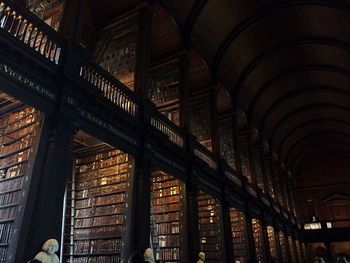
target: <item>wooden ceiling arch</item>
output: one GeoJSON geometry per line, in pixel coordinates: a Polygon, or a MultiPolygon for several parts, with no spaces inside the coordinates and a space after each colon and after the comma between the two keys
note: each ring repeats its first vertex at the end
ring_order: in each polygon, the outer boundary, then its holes
{"type": "Polygon", "coordinates": [[[290,138],[290,137],[294,137],[294,133],[298,133],[299,131],[303,133],[305,128],[306,130],[309,126],[313,128],[318,127],[325,125],[329,126],[327,127],[332,127],[332,125],[342,125],[350,129],[350,123],[345,121],[340,118],[341,119],[336,119],[334,115],[334,118],[327,118],[329,119],[324,118],[309,120],[302,123],[296,126],[292,129],[280,140],[278,142],[276,146],[277,152],[279,154],[281,154],[282,150],[282,148],[290,138]]]}
{"type": "Polygon", "coordinates": [[[294,162],[291,166],[292,168],[291,173],[298,177],[300,168],[304,165],[312,158],[317,155],[321,153],[335,152],[342,152],[345,154],[349,154],[350,150],[350,146],[348,143],[338,142],[330,142],[326,143],[320,143],[313,146],[304,151],[294,162]]]}
{"type": "Polygon", "coordinates": [[[329,72],[337,74],[345,77],[350,79],[350,71],[338,66],[323,64],[315,64],[313,65],[308,65],[300,67],[293,67],[281,72],[277,75],[261,86],[257,93],[255,93],[248,105],[247,110],[247,115],[250,122],[253,122],[253,115],[255,108],[258,103],[262,98],[264,94],[268,92],[271,86],[275,85],[280,82],[289,78],[293,77],[296,75],[304,73],[313,74],[313,72],[319,72],[319,74],[329,73],[329,72]]]}

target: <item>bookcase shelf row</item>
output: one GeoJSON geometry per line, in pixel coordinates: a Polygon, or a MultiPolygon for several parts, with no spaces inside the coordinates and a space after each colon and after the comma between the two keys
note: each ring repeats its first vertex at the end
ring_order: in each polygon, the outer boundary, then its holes
{"type": "Polygon", "coordinates": [[[125,217],[127,182],[129,178],[128,165],[129,157],[120,151],[110,147],[109,149],[97,149],[85,150],[84,154],[75,158],[75,171],[72,182],[68,184],[69,188],[69,195],[67,196],[66,221],[65,229],[66,233],[65,238],[65,245],[64,258],[65,262],[120,262],[123,243],[123,237],[125,217]]]}
{"type": "Polygon", "coordinates": [[[37,135],[40,128],[41,115],[38,111],[31,107],[20,107],[18,109],[0,116],[0,190],[0,263],[5,262],[7,253],[8,246],[11,241],[11,237],[13,229],[13,225],[16,219],[17,209],[18,204],[21,194],[22,187],[25,182],[24,179],[27,169],[27,164],[31,154],[33,153],[33,143],[34,139],[37,135]]]}

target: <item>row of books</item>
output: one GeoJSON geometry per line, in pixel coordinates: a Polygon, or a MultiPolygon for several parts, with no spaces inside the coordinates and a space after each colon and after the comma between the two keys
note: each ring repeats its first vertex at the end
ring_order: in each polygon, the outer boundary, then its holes
{"type": "Polygon", "coordinates": [[[158,245],[160,248],[167,247],[179,247],[179,235],[169,235],[163,234],[165,235],[161,235],[152,237],[152,242],[158,244],[158,245]]]}
{"type": "Polygon", "coordinates": [[[34,108],[30,107],[26,107],[25,109],[15,112],[13,112],[10,114],[3,116],[1,116],[0,121],[0,126],[6,126],[9,124],[20,121],[22,122],[23,120],[23,118],[30,116],[36,112],[34,108]]]}
{"type": "Polygon", "coordinates": [[[106,159],[103,159],[100,161],[93,162],[85,164],[79,165],[77,171],[79,173],[83,173],[87,171],[102,169],[108,167],[117,165],[121,164],[125,164],[127,160],[126,159],[124,155],[119,155],[111,157],[110,157],[106,159]]]}
{"type": "Polygon", "coordinates": [[[125,208],[125,203],[119,203],[121,204],[116,204],[103,206],[97,207],[92,207],[80,209],[75,209],[75,217],[76,219],[88,217],[105,215],[118,214],[124,213],[123,212],[125,208]]]}
{"type": "Polygon", "coordinates": [[[27,161],[29,157],[30,151],[30,149],[27,149],[27,150],[9,156],[1,160],[0,161],[0,167],[2,167],[11,166],[16,164],[20,162],[27,161]]]}
{"type": "Polygon", "coordinates": [[[0,169],[0,180],[15,177],[21,175],[23,175],[25,170],[26,170],[27,163],[25,162],[20,164],[19,164],[6,168],[0,169]]]}
{"type": "Polygon", "coordinates": [[[19,199],[20,195],[20,191],[15,191],[17,192],[12,192],[0,195],[0,206],[8,205],[17,203],[19,199]]]}
{"type": "Polygon", "coordinates": [[[23,179],[23,177],[18,177],[20,178],[15,178],[11,180],[0,182],[0,192],[2,193],[12,191],[16,191],[22,187],[23,179]]]}
{"type": "Polygon", "coordinates": [[[122,243],[122,239],[109,239],[107,240],[78,240],[74,242],[74,253],[77,254],[82,253],[82,254],[103,253],[120,253],[122,243]]]}
{"type": "Polygon", "coordinates": [[[179,202],[179,197],[178,195],[174,195],[166,197],[160,197],[158,196],[162,193],[157,192],[159,193],[155,193],[157,194],[152,193],[152,204],[155,205],[162,205],[166,204],[175,203],[179,202]]]}
{"type": "Polygon", "coordinates": [[[12,143],[5,144],[1,145],[1,154],[2,156],[6,155],[19,151],[28,147],[32,144],[33,136],[34,134],[32,133],[18,140],[13,140],[12,143]]]}
{"type": "Polygon", "coordinates": [[[103,196],[91,197],[85,199],[81,199],[77,200],[75,204],[76,208],[79,208],[91,206],[97,206],[101,205],[114,204],[118,203],[125,202],[125,193],[121,193],[119,194],[115,194],[103,196]]]}
{"type": "Polygon", "coordinates": [[[13,224],[11,223],[3,223],[1,224],[0,225],[0,244],[8,243],[10,241],[10,237],[12,232],[13,224]]]}
{"type": "Polygon", "coordinates": [[[178,187],[174,186],[171,186],[173,187],[159,189],[159,191],[155,192],[152,193],[152,196],[156,198],[164,197],[168,196],[177,195],[178,193],[178,187]]]}
{"type": "Polygon", "coordinates": [[[122,182],[120,183],[116,183],[108,185],[98,186],[95,187],[77,191],[75,193],[75,198],[82,198],[93,197],[99,195],[103,195],[112,193],[125,190],[126,186],[126,182],[122,182]]]}
{"type": "Polygon", "coordinates": [[[164,213],[175,212],[179,210],[179,205],[177,203],[173,203],[171,204],[161,205],[157,205],[151,206],[151,212],[152,214],[157,213],[164,213]]]}
{"type": "Polygon", "coordinates": [[[270,254],[271,256],[276,258],[278,257],[277,252],[276,241],[275,236],[275,232],[273,227],[271,226],[267,226],[267,232],[269,244],[270,254]]]}
{"type": "Polygon", "coordinates": [[[82,157],[78,158],[75,160],[75,164],[79,165],[93,162],[98,161],[112,157],[120,155],[122,155],[126,163],[128,157],[129,156],[123,153],[118,149],[112,149],[114,150],[106,149],[101,152],[94,155],[89,155],[82,157]]]}
{"type": "Polygon", "coordinates": [[[96,217],[84,218],[80,219],[76,219],[74,223],[74,226],[78,228],[81,227],[91,227],[96,226],[105,225],[122,224],[124,215],[122,214],[118,214],[120,215],[113,215],[96,217]]]}
{"type": "Polygon", "coordinates": [[[10,220],[14,219],[16,212],[16,206],[10,206],[12,207],[1,208],[0,211],[0,219],[3,220],[7,220],[12,219],[10,220]]]}
{"type": "Polygon", "coordinates": [[[125,182],[128,176],[127,172],[125,171],[118,173],[111,176],[106,176],[95,179],[90,180],[81,182],[76,182],[76,186],[77,190],[78,191],[82,189],[86,189],[94,188],[102,186],[112,185],[121,182],[125,182]]]}
{"type": "Polygon", "coordinates": [[[88,257],[74,257],[72,260],[72,261],[69,259],[65,261],[68,263],[68,262],[71,263],[120,263],[121,261],[121,260],[120,256],[90,256],[88,257]]]}
{"type": "Polygon", "coordinates": [[[180,253],[179,248],[173,247],[175,248],[163,248],[155,253],[156,257],[156,260],[163,261],[168,261],[166,260],[173,261],[179,261],[179,255],[180,253]]]}
{"type": "Polygon", "coordinates": [[[97,238],[107,236],[116,237],[121,235],[123,229],[121,225],[113,225],[111,226],[107,226],[90,228],[78,229],[74,229],[74,237],[79,238],[97,238]]]}

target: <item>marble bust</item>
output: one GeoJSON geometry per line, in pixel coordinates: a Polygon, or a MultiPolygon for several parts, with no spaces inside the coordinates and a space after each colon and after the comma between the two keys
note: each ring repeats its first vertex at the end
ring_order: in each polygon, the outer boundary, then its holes
{"type": "Polygon", "coordinates": [[[49,239],[44,243],[42,247],[42,251],[37,254],[34,259],[41,261],[43,263],[59,263],[59,258],[55,253],[58,251],[59,247],[58,241],[55,239],[49,239]]]}
{"type": "Polygon", "coordinates": [[[197,262],[198,263],[204,263],[205,259],[205,253],[203,252],[199,252],[198,256],[199,258],[197,262]]]}

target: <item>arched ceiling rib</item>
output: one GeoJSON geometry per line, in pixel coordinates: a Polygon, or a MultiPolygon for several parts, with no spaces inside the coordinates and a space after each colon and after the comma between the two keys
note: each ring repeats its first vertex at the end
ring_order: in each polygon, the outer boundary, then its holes
{"type": "Polygon", "coordinates": [[[193,43],[206,60],[213,73],[225,84],[233,99],[246,113],[248,124],[257,127],[262,137],[270,143],[272,150],[278,152],[281,161],[285,163],[287,169],[296,170],[294,166],[300,166],[308,157],[312,149],[325,150],[331,145],[340,145],[343,138],[346,151],[350,152],[350,139],[345,137],[345,133],[350,133],[350,69],[350,9],[349,2],[344,0],[300,0],[288,1],[266,0],[261,1],[255,0],[240,1],[236,0],[193,0],[189,1],[165,0],[171,8],[179,26],[184,28],[193,43]]]}

